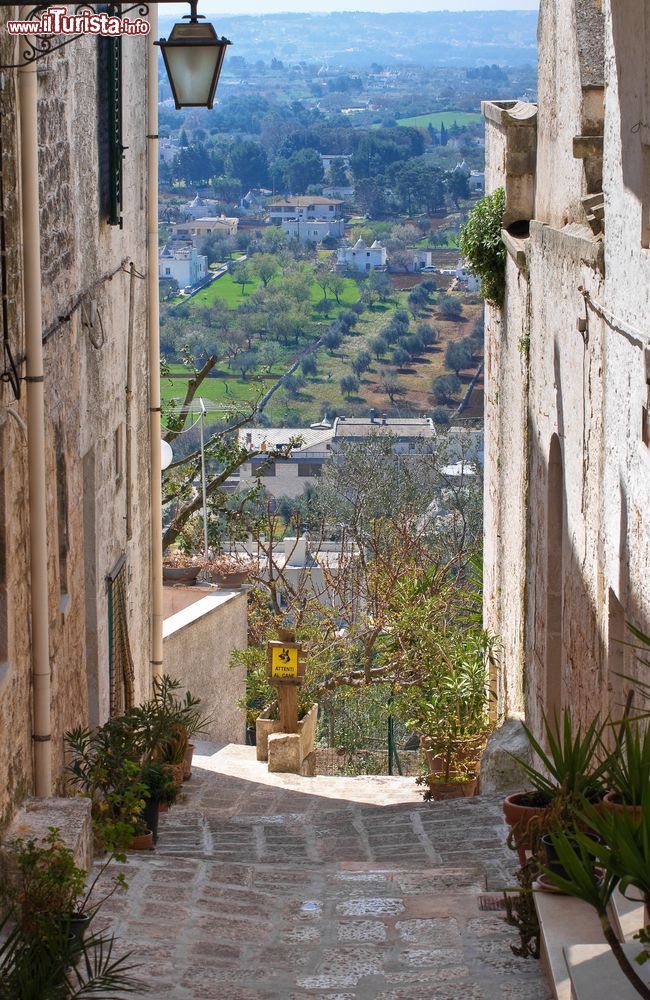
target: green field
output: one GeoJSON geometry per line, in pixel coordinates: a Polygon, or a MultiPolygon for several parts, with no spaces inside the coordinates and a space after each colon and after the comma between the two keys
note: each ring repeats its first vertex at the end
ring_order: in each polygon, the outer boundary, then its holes
{"type": "Polygon", "coordinates": [[[397,124],[400,126],[422,128],[428,128],[429,124],[439,130],[442,123],[447,129],[455,123],[459,127],[477,123],[482,121],[482,116],[478,113],[474,113],[458,111],[447,111],[422,115],[398,120],[397,124]]]}

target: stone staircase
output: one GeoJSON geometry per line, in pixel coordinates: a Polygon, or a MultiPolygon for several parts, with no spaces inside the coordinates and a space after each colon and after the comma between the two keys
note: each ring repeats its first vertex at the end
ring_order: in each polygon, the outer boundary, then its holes
{"type": "MultiPolygon", "coordinates": [[[[579,900],[553,893],[535,892],[535,901],[541,932],[541,961],[556,1000],[638,1000],[638,993],[625,977],[605,940],[598,916],[592,908],[579,900]]],[[[643,903],[629,901],[616,890],[610,905],[610,918],[627,954],[634,958],[641,949],[641,945],[633,940],[633,936],[644,923],[643,903]]],[[[642,979],[650,985],[650,962],[637,968],[642,979]]]]}

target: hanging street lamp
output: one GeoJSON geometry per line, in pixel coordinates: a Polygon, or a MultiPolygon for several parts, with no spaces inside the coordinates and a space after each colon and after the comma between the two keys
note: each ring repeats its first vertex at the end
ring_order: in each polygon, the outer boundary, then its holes
{"type": "Polygon", "coordinates": [[[191,0],[191,14],[184,17],[184,23],[175,23],[168,39],[161,39],[153,43],[161,48],[176,108],[193,107],[213,108],[216,88],[223,64],[227,46],[232,43],[227,39],[218,37],[212,23],[202,24],[203,16],[197,14],[197,0],[191,0]]]}

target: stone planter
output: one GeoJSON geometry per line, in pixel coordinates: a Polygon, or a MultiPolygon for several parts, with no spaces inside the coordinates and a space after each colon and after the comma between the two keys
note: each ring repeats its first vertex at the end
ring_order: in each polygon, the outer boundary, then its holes
{"type": "Polygon", "coordinates": [[[268,768],[269,772],[292,773],[307,775],[313,774],[313,752],[315,745],[318,710],[318,704],[313,704],[309,711],[298,724],[298,732],[294,734],[283,733],[276,730],[267,737],[268,750],[268,768]]]}
{"type": "Polygon", "coordinates": [[[182,567],[163,566],[163,580],[170,583],[182,584],[195,582],[201,570],[201,565],[182,567]]]}
{"type": "Polygon", "coordinates": [[[255,728],[256,732],[256,759],[259,761],[268,761],[268,739],[271,734],[280,732],[281,725],[279,719],[271,719],[270,716],[272,710],[270,705],[260,715],[257,719],[255,728]]]}
{"type": "Polygon", "coordinates": [[[209,580],[221,589],[238,589],[248,581],[248,573],[244,570],[243,572],[224,574],[213,573],[209,574],[209,580]]]}

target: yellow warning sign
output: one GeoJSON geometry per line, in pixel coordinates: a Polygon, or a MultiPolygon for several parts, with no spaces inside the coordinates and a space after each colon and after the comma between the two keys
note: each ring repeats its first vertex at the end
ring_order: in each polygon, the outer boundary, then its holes
{"type": "Polygon", "coordinates": [[[298,678],[298,656],[299,650],[297,646],[274,646],[271,647],[271,676],[281,678],[298,678]]]}

